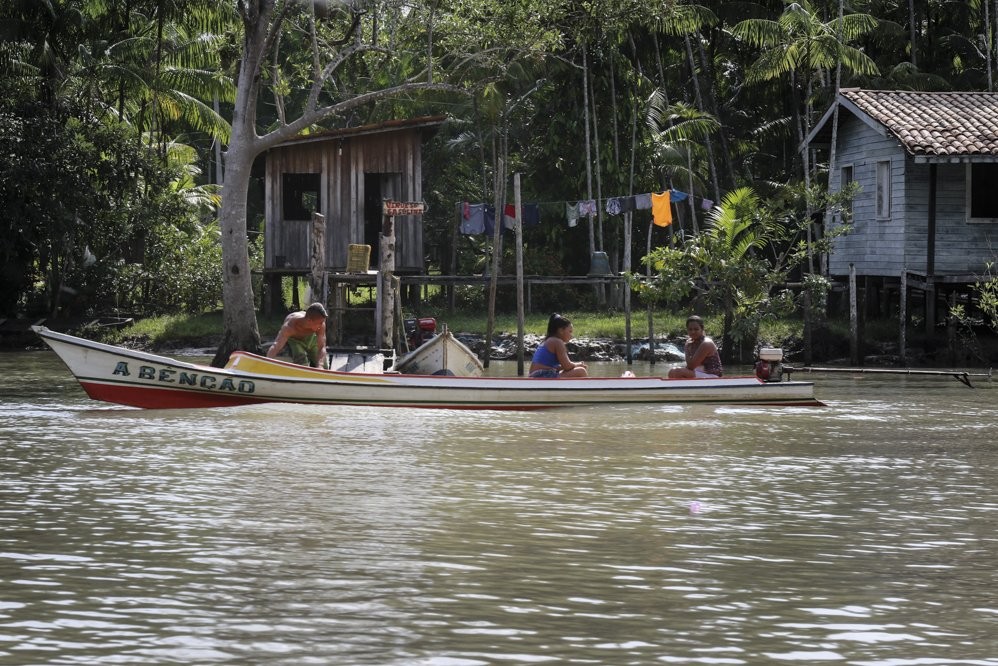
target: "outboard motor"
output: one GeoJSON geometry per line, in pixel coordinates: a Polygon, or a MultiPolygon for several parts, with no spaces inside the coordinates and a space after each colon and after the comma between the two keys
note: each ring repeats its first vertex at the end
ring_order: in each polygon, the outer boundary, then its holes
{"type": "Polygon", "coordinates": [[[757,377],[764,382],[778,382],[782,380],[783,370],[782,362],[784,354],[782,348],[765,347],[761,347],[757,353],[758,360],[755,365],[755,372],[757,377]]]}
{"type": "Polygon", "coordinates": [[[410,349],[416,349],[426,342],[433,338],[436,332],[436,318],[426,317],[415,319],[406,319],[404,322],[404,327],[408,343],[410,349]]]}

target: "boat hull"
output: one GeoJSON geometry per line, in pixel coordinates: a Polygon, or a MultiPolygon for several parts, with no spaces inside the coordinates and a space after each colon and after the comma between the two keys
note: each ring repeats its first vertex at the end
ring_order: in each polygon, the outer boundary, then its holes
{"type": "Polygon", "coordinates": [[[499,378],[347,373],[311,368],[243,352],[234,352],[226,368],[220,369],[98,343],[39,328],[35,330],[54,350],[93,399],[142,408],[189,408],[234,406],[274,402],[310,404],[459,409],[533,410],[575,406],[671,403],[706,403],[772,405],[821,405],[813,396],[812,382],[763,383],[753,377],[713,379],[672,380],[656,377],[562,379],[499,378]]]}
{"type": "Polygon", "coordinates": [[[416,349],[400,358],[394,367],[401,373],[426,375],[443,374],[480,377],[485,373],[481,363],[471,350],[445,329],[442,333],[434,337],[416,349]]]}

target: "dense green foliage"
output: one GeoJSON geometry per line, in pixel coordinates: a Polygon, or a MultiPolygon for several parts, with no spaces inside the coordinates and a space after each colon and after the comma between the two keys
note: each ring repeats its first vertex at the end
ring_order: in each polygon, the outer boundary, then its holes
{"type": "MultiPolygon", "coordinates": [[[[427,147],[425,239],[432,270],[466,274],[485,270],[489,241],[454,235],[456,202],[510,200],[509,173],[522,173],[523,200],[543,202],[542,225],[525,232],[526,273],[585,274],[593,250],[607,251],[613,270],[625,270],[625,231],[621,218],[601,215],[571,231],[562,224],[564,202],[676,188],[726,205],[712,211],[679,205],[674,225],[664,230],[635,215],[629,269],[639,272],[650,249],[661,285],[731,283],[731,289],[698,296],[702,306],[745,322],[771,294],[766,290],[795,269],[811,273],[820,252],[822,205],[814,190],[823,183],[830,156],[798,151],[801,141],[841,87],[992,90],[997,59],[998,7],[994,1],[896,0],[761,0],[754,2],[663,0],[358,0],[352,3],[276,0],[286,28],[268,45],[255,112],[260,135],[292,121],[308,106],[317,69],[335,61],[336,73],[314,92],[319,105],[351,102],[349,109],[322,122],[329,128],[445,111],[451,118],[427,147]],[[733,197],[753,202],[758,220],[796,221],[792,229],[720,233],[722,220],[744,220],[733,197]],[[367,98],[365,94],[417,79],[446,83],[451,88],[367,98]],[[725,276],[694,256],[732,252],[725,276]]],[[[7,215],[0,229],[0,313],[113,310],[191,312],[216,308],[220,301],[221,258],[213,212],[218,193],[207,184],[222,182],[216,149],[228,141],[243,32],[236,9],[250,5],[229,0],[11,0],[0,5],[0,185],[7,215]],[[175,146],[189,146],[194,158],[175,159],[175,146]]],[[[642,298],[686,305],[694,295],[645,292],[642,298]]],[[[512,243],[506,242],[503,271],[512,271],[512,243]]]]}
{"type": "Polygon", "coordinates": [[[185,33],[179,17],[191,23],[200,15],[192,2],[133,2],[130,15],[113,3],[62,0],[50,2],[9,2],[0,7],[3,40],[0,46],[0,141],[6,147],[0,162],[0,196],[5,204],[5,224],[0,230],[0,315],[27,313],[105,314],[112,311],[149,312],[217,307],[220,302],[220,256],[203,217],[217,202],[217,193],[198,181],[197,152],[176,143],[181,130],[220,132],[226,123],[207,108],[203,96],[225,95],[224,77],[196,66],[218,61],[217,53],[200,31],[185,33]]]}

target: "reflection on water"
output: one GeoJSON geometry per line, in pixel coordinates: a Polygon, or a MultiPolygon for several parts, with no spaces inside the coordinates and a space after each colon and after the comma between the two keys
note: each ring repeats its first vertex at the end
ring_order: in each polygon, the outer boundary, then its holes
{"type": "Polygon", "coordinates": [[[218,410],[144,411],[90,402],[50,353],[0,356],[0,664],[430,664],[442,666],[538,663],[655,664],[998,664],[998,568],[998,466],[994,388],[967,389],[950,378],[814,377],[827,409],[682,406],[587,408],[519,414],[268,405],[218,410]]]}

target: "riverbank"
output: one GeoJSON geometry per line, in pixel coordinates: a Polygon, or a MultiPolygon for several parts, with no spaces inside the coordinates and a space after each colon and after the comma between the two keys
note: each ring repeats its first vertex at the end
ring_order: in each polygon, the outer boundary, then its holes
{"type": "MultiPolygon", "coordinates": [[[[39,349],[44,346],[29,328],[33,324],[40,324],[56,330],[125,347],[171,355],[213,355],[219,343],[222,324],[220,312],[194,316],[171,316],[135,320],[120,318],[112,320],[0,320],[0,350],[39,349]]],[[[934,339],[910,332],[905,357],[901,357],[896,336],[896,322],[872,322],[867,325],[867,333],[861,352],[861,365],[872,367],[927,367],[992,368],[998,360],[998,337],[985,331],[948,335],[943,331],[934,339]]],[[[604,313],[574,313],[576,336],[568,345],[572,357],[589,362],[621,362],[627,360],[628,348],[625,340],[623,317],[604,313]]],[[[804,364],[805,357],[801,323],[789,320],[771,323],[761,329],[757,345],[783,348],[789,363],[804,364]]],[[[814,335],[812,342],[811,362],[820,364],[850,365],[850,340],[841,325],[829,325],[814,335]]],[[[654,354],[655,362],[673,362],[682,360],[681,350],[685,340],[682,315],[656,315],[654,354]]],[[[499,316],[496,321],[489,357],[494,360],[516,360],[517,354],[516,323],[508,316],[499,316]]],[[[459,315],[450,318],[452,333],[481,358],[485,351],[484,322],[477,316],[459,315]]],[[[650,361],[653,353],[647,334],[646,321],[641,321],[642,327],[633,326],[630,350],[633,360],[650,361]]],[[[528,319],[524,341],[525,355],[529,356],[541,341],[545,320],[540,314],[528,319]]],[[[258,321],[261,338],[265,346],[273,342],[283,318],[261,316],[258,321]]],[[[346,337],[344,346],[373,346],[373,335],[369,333],[346,337]]],[[[736,364],[751,364],[754,360],[752,350],[746,350],[736,364]]],[[[716,330],[720,324],[707,317],[708,331],[716,330]]]]}

